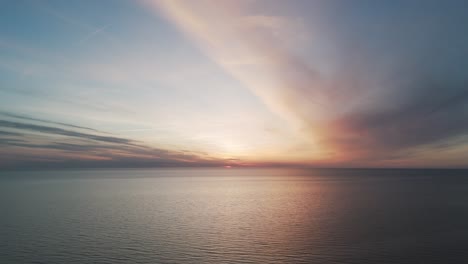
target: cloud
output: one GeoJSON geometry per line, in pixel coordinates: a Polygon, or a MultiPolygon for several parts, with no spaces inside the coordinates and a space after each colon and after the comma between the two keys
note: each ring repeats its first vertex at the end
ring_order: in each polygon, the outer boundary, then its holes
{"type": "MultiPolygon", "coordinates": [[[[62,128],[29,123],[0,120],[0,127],[22,132],[0,131],[0,155],[1,159],[0,168],[7,169],[36,168],[98,167],[143,167],[176,166],[180,167],[191,166],[221,166],[231,161],[212,158],[207,155],[181,150],[154,148],[135,140],[112,136],[105,136],[92,133],[85,133],[62,128]]],[[[32,117],[24,120],[38,121],[43,120],[32,117]]],[[[81,129],[81,127],[68,124],[66,125],[71,128],[75,127],[81,129]]],[[[51,125],[56,122],[47,122],[51,125]]],[[[10,116],[21,116],[13,114],[10,116]]],[[[55,123],[62,126],[62,123],[55,123]]],[[[96,131],[90,128],[88,130],[96,131]]]]}
{"type": "Polygon", "coordinates": [[[109,25],[105,25],[105,26],[99,28],[95,30],[83,38],[77,43],[82,44],[86,42],[93,37],[94,37],[99,34],[105,30],[109,27],[109,25]]]}
{"type": "Polygon", "coordinates": [[[14,132],[4,131],[0,131],[0,136],[21,136],[22,134],[14,132]]]}
{"type": "MultiPolygon", "coordinates": [[[[448,141],[468,134],[468,77],[459,69],[467,67],[468,48],[463,48],[460,32],[451,33],[453,28],[449,18],[447,23],[440,22],[437,28],[431,27],[431,22],[424,23],[428,18],[415,17],[417,26],[410,28],[392,21],[383,22],[375,31],[360,33],[363,28],[353,28],[357,21],[345,21],[338,17],[335,25],[329,25],[328,29],[336,29],[338,36],[332,38],[336,55],[343,55],[331,62],[335,67],[325,72],[318,61],[310,61],[298,54],[291,44],[285,45],[284,35],[307,35],[294,29],[284,21],[302,21],[301,18],[265,14],[257,10],[272,10],[259,8],[264,2],[256,2],[254,6],[250,1],[221,2],[214,6],[208,1],[148,1],[157,13],[161,13],[176,25],[219,65],[262,99],[271,111],[288,120],[299,132],[307,135],[316,147],[322,150],[321,157],[311,157],[311,162],[322,161],[338,164],[368,164],[379,161],[410,158],[415,149],[448,141]],[[424,33],[427,38],[422,40],[413,30],[424,33]],[[457,45],[458,53],[448,44],[457,45]],[[277,34],[278,29],[291,34],[277,34]]],[[[316,51],[314,45],[322,47],[325,41],[320,41],[320,36],[312,36],[316,41],[311,44],[310,51],[316,51]]],[[[309,32],[320,32],[313,29],[315,25],[308,24],[309,32]]],[[[439,12],[444,9],[439,8],[430,12],[439,12]]]]}
{"type": "Polygon", "coordinates": [[[104,136],[92,134],[78,132],[59,128],[55,127],[46,126],[16,122],[4,120],[0,120],[0,127],[10,128],[15,129],[27,130],[35,132],[47,133],[51,134],[60,135],[78,138],[88,139],[96,141],[111,143],[118,143],[130,145],[134,144],[132,140],[121,138],[109,136],[104,136]]]}
{"type": "Polygon", "coordinates": [[[36,121],[48,124],[59,125],[68,127],[72,128],[76,128],[81,129],[88,130],[96,132],[100,132],[99,131],[91,128],[69,124],[61,122],[57,122],[43,119],[38,118],[34,118],[23,115],[16,114],[7,112],[0,112],[0,116],[1,115],[8,117],[19,119],[31,121],[36,121]]]}
{"type": "Polygon", "coordinates": [[[286,17],[258,14],[248,10],[246,1],[239,1],[233,2],[223,1],[216,5],[212,5],[209,1],[149,1],[150,5],[156,10],[163,13],[191,38],[216,62],[255,94],[275,113],[293,122],[302,119],[291,107],[293,105],[301,107],[308,105],[308,112],[320,112],[327,100],[323,81],[317,70],[312,68],[303,60],[287,49],[283,36],[301,27],[291,28],[292,21],[300,20],[286,17]],[[278,34],[279,30],[285,34],[278,34]],[[303,92],[307,93],[305,98],[303,92]],[[299,104],[295,100],[300,100],[299,104]]]}

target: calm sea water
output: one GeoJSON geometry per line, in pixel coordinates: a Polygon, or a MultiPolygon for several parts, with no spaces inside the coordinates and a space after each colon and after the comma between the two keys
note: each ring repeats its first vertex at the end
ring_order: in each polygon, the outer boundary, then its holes
{"type": "Polygon", "coordinates": [[[0,172],[0,263],[325,263],[468,263],[468,171],[458,170],[305,170],[187,169],[173,170],[115,170],[32,172],[0,172]]]}

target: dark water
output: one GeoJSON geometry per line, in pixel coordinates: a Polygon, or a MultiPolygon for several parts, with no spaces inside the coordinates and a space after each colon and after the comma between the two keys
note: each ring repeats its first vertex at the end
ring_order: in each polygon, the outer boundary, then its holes
{"type": "Polygon", "coordinates": [[[149,170],[34,172],[0,173],[0,263],[419,263],[468,263],[468,170],[295,170],[185,169],[181,170],[149,170]]]}

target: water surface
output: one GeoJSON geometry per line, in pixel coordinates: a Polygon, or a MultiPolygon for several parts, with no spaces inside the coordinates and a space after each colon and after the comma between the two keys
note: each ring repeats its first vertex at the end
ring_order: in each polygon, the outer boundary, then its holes
{"type": "Polygon", "coordinates": [[[155,170],[93,170],[71,171],[0,172],[0,263],[419,263],[468,263],[468,172],[461,170],[357,170],[221,169],[159,169],[155,170]]]}

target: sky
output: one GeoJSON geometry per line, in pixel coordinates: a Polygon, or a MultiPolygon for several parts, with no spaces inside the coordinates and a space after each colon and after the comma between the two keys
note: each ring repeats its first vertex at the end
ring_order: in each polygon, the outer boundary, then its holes
{"type": "Polygon", "coordinates": [[[468,1],[413,0],[402,1],[340,0],[102,0],[98,1],[0,0],[0,169],[91,167],[135,167],[262,166],[458,168],[468,168],[468,33],[468,1]]]}

